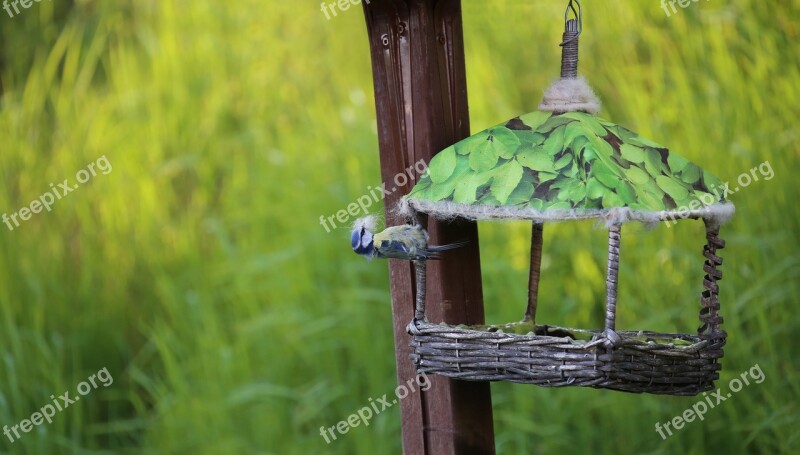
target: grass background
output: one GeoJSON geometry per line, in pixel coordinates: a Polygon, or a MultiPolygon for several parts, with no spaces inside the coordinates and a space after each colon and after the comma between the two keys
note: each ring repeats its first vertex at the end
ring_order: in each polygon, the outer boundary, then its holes
{"type": "MultiPolygon", "coordinates": [[[[393,408],[327,446],[318,433],[395,387],[387,264],[364,261],[349,250],[347,228],[327,233],[317,220],[344,208],[379,180],[375,110],[363,13],[356,6],[327,21],[316,2],[195,2],[184,0],[38,2],[12,19],[0,10],[0,211],[10,214],[105,154],[113,167],[12,232],[0,224],[0,424],[13,425],[102,368],[107,367],[114,380],[13,443],[0,436],[3,453],[399,453],[399,408],[393,408]]],[[[654,397],[593,390],[551,390],[516,384],[492,384],[497,453],[796,453],[800,448],[799,369],[792,353],[797,345],[800,270],[798,192],[800,73],[797,48],[800,1],[741,0],[698,2],[667,17],[656,2],[586,1],[580,68],[604,101],[603,116],[663,143],[728,181],[767,160],[775,172],[733,195],[738,215],[722,232],[727,241],[721,303],[729,336],[720,388],[757,363],[766,376],[663,442],[653,426],[680,414],[699,398],[654,397]]],[[[546,86],[557,76],[564,1],[506,1],[463,4],[472,132],[535,109],[546,86]]],[[[702,276],[702,223],[686,222],[672,228],[626,228],[623,244],[618,324],[627,329],[694,331],[702,276]]],[[[606,235],[588,223],[547,226],[539,321],[583,327],[601,327],[606,235]]],[[[518,321],[525,306],[529,224],[480,224],[485,299],[488,322],[518,321]]]]}

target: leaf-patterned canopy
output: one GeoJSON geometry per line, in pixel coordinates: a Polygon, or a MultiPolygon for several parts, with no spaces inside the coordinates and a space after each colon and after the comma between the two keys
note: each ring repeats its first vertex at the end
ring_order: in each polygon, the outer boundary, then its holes
{"type": "MultiPolygon", "coordinates": [[[[431,160],[428,170],[407,197],[407,202],[422,212],[427,208],[458,212],[458,208],[513,208],[520,218],[537,219],[539,214],[562,213],[565,218],[601,216],[610,209],[627,207],[632,212],[660,212],[659,217],[664,218],[680,209],[695,210],[696,214],[715,206],[726,205],[719,179],[677,154],[618,125],[582,112],[555,114],[547,112],[533,112],[485,130],[444,149],[431,160]]],[[[491,211],[478,212],[469,209],[472,218],[491,218],[491,211]],[[484,217],[475,213],[490,213],[484,217]]]]}

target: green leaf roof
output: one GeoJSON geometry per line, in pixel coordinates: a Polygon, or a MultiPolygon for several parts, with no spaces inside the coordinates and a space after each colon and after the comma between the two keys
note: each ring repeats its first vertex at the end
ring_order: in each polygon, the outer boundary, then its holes
{"type": "Polygon", "coordinates": [[[657,212],[688,208],[697,209],[725,202],[720,180],[679,155],[618,125],[582,112],[563,113],[533,112],[485,130],[444,149],[431,160],[428,171],[419,181],[408,196],[408,201],[452,203],[492,207],[509,207],[546,212],[552,210],[598,213],[612,208],[625,207],[634,211],[657,212]]]}

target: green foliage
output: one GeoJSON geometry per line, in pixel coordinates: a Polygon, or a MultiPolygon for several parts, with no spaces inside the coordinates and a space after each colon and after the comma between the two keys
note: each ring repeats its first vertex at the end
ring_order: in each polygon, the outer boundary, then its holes
{"type": "Polygon", "coordinates": [[[431,160],[428,175],[424,176],[410,194],[410,198],[496,206],[512,205],[519,208],[596,210],[624,206],[639,210],[652,211],[696,208],[724,201],[724,192],[717,179],[686,159],[649,140],[610,122],[585,113],[575,112],[556,115],[534,111],[471,136],[445,149],[431,160]],[[703,200],[704,194],[713,196],[703,200]]]}
{"type": "MultiPolygon", "coordinates": [[[[365,261],[349,250],[349,226],[334,219],[330,234],[318,223],[379,185],[375,108],[364,17],[355,6],[326,21],[317,3],[244,1],[128,0],[109,2],[78,0],[67,14],[57,13],[67,2],[39,2],[14,19],[0,14],[4,51],[0,105],[0,214],[14,212],[104,154],[113,167],[11,232],[0,223],[0,425],[13,425],[106,366],[114,384],[95,391],[11,445],[3,435],[3,452],[39,454],[400,453],[398,405],[326,445],[319,433],[396,387],[389,277],[385,264],[365,261]]],[[[736,178],[768,159],[776,173],[734,193],[738,216],[721,232],[726,239],[720,297],[728,338],[719,387],[758,362],[767,379],[749,386],[662,442],[653,425],[675,417],[703,397],[664,397],[498,383],[492,386],[497,452],[549,454],[797,453],[798,447],[800,372],[792,351],[800,328],[795,307],[800,298],[798,186],[794,175],[800,161],[796,120],[800,115],[800,68],[796,64],[800,3],[745,0],[698,2],[668,18],[654,1],[583,2],[580,68],[604,101],[604,116],[667,145],[737,187],[736,178]]],[[[558,72],[564,2],[464,2],[463,6],[470,121],[478,129],[534,109],[558,72]]],[[[635,225],[623,228],[618,324],[621,329],[693,332],[702,282],[702,223],[684,222],[646,232],[635,225]]],[[[538,322],[588,328],[602,328],[607,234],[588,223],[546,225],[538,322]]],[[[480,223],[480,249],[487,323],[500,325],[521,319],[526,302],[530,223],[480,223]]],[[[631,189],[611,170],[596,165],[597,177],[585,186],[588,197],[630,198],[631,189]]],[[[555,158],[565,139],[548,133],[562,125],[550,124],[540,137],[559,174],[538,173],[539,183],[584,170],[555,158]]],[[[503,196],[508,188],[489,172],[478,176],[462,198],[503,196]]],[[[687,186],[698,177],[710,187],[711,175],[687,167],[671,153],[666,164],[687,186]]],[[[530,184],[517,184],[505,203],[544,204],[530,184]]],[[[653,176],[662,158],[648,152],[637,166],[653,176]]],[[[457,154],[453,175],[473,172],[465,155],[457,154]]],[[[653,178],[645,198],[661,198],[664,191],[653,178]]],[[[545,120],[536,112],[520,119],[538,128],[545,120]]],[[[622,141],[645,150],[659,146],[626,138],[622,141]]],[[[451,174],[438,189],[456,194],[451,174]]],[[[597,120],[619,138],[628,133],[597,120]]],[[[562,188],[565,202],[581,188],[562,188]]],[[[534,171],[522,165],[524,180],[534,171]]]]}

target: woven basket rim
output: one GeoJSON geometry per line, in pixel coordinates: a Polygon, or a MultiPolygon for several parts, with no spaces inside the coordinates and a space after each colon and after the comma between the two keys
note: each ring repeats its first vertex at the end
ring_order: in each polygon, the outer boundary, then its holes
{"type": "MultiPolygon", "coordinates": [[[[520,334],[508,332],[481,330],[468,326],[458,326],[445,323],[434,323],[416,320],[409,323],[408,332],[413,335],[419,334],[434,335],[463,339],[468,338],[481,339],[494,338],[498,340],[531,341],[548,341],[554,343],[560,342],[564,346],[569,346],[574,349],[579,348],[590,349],[605,343],[607,339],[601,330],[591,329],[581,329],[548,325],[536,325],[537,328],[543,327],[551,329],[562,330],[593,335],[593,340],[582,340],[556,336],[520,334]]],[[[709,347],[716,349],[725,342],[725,337],[714,339],[705,339],[700,336],[687,333],[673,333],[648,331],[623,330],[614,332],[622,338],[614,346],[648,346],[662,350],[674,350],[686,353],[702,350],[709,347]],[[693,343],[688,345],[677,345],[673,343],[659,343],[639,340],[641,337],[665,340],[673,340],[678,339],[693,343]]]]}

